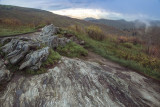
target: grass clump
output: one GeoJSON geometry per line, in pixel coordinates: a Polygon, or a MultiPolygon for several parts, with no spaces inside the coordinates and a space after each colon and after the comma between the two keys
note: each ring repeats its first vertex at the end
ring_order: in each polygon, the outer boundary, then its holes
{"type": "Polygon", "coordinates": [[[94,25],[88,27],[87,26],[86,31],[89,37],[91,37],[93,39],[101,41],[105,39],[106,37],[102,30],[97,26],[92,26],[94,25]]]}
{"type": "Polygon", "coordinates": [[[57,49],[57,50],[61,55],[69,57],[77,57],[86,56],[88,53],[86,49],[85,49],[81,46],[73,42],[70,42],[68,43],[64,46],[59,46],[57,49]]]}
{"type": "Polygon", "coordinates": [[[124,43],[122,45],[127,48],[133,48],[133,44],[128,42],[124,43]]]}
{"type": "Polygon", "coordinates": [[[55,50],[50,49],[50,53],[47,59],[43,64],[42,62],[42,67],[47,67],[52,66],[52,65],[57,63],[60,59],[61,57],[59,53],[54,51],[55,50]]]}

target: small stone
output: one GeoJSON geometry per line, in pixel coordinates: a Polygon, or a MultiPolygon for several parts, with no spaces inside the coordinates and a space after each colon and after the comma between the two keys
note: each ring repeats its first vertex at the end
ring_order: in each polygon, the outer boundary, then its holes
{"type": "Polygon", "coordinates": [[[9,63],[8,59],[7,61],[6,59],[4,62],[5,65],[8,65],[9,63]]]}
{"type": "Polygon", "coordinates": [[[84,45],[86,43],[84,41],[80,41],[80,45],[84,45]]]}

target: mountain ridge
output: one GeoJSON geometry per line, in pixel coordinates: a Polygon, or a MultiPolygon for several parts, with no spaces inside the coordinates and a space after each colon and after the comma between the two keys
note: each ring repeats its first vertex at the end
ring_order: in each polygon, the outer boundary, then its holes
{"type": "Polygon", "coordinates": [[[114,27],[118,29],[124,30],[125,29],[134,29],[145,28],[146,26],[155,27],[160,27],[160,20],[137,20],[139,19],[132,21],[127,21],[124,19],[115,20],[107,19],[100,19],[88,18],[83,19],[90,22],[91,22],[103,24],[114,27]]]}

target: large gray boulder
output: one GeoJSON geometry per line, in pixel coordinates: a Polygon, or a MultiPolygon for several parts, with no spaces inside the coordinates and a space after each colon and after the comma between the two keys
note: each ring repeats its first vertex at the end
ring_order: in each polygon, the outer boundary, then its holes
{"type": "Polygon", "coordinates": [[[55,48],[59,46],[65,46],[70,40],[66,38],[60,38],[56,35],[55,35],[59,30],[59,28],[55,27],[52,23],[51,25],[45,26],[42,30],[42,32],[38,38],[38,40],[42,43],[43,43],[52,48],[55,48]]]}
{"type": "Polygon", "coordinates": [[[43,28],[42,29],[42,34],[41,32],[40,36],[52,36],[56,34],[59,30],[59,28],[54,26],[53,24],[49,25],[48,25],[43,28]]]}
{"type": "Polygon", "coordinates": [[[43,61],[44,61],[48,58],[49,52],[49,47],[45,47],[45,48],[40,49],[26,55],[25,60],[21,65],[19,69],[21,70],[25,68],[30,68],[31,69],[36,70],[40,68],[43,61]]]}
{"type": "Polygon", "coordinates": [[[0,61],[0,84],[2,84],[4,82],[5,83],[11,79],[11,75],[10,71],[6,68],[6,65],[5,65],[3,60],[1,58],[0,61]]]}
{"type": "Polygon", "coordinates": [[[0,95],[0,103],[2,107],[159,107],[160,103],[160,85],[145,77],[135,72],[131,71],[125,69],[114,65],[110,66],[111,65],[102,66],[96,63],[90,62],[85,61],[77,59],[71,59],[62,57],[61,61],[55,68],[49,69],[46,73],[34,76],[28,77],[23,76],[18,78],[14,77],[11,82],[7,85],[7,89],[0,95]]]}
{"type": "Polygon", "coordinates": [[[43,36],[45,37],[41,37],[41,42],[46,45],[54,49],[55,48],[59,46],[65,46],[68,42],[69,44],[70,40],[66,38],[62,37],[64,38],[60,38],[57,36],[43,36]]]}

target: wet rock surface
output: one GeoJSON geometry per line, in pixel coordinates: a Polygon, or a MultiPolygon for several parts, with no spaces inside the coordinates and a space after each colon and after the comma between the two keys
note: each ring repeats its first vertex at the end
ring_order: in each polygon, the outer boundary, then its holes
{"type": "Polygon", "coordinates": [[[47,73],[39,75],[28,77],[22,76],[17,79],[16,75],[8,85],[6,90],[0,93],[0,103],[2,107],[50,107],[104,107],[124,107],[122,106],[129,107],[158,107],[160,104],[160,87],[158,83],[152,82],[152,80],[138,74],[132,71],[128,70],[127,71],[123,68],[112,65],[100,65],[96,63],[77,59],[71,59],[63,57],[57,66],[52,69],[49,69],[47,73]],[[123,71],[121,72],[115,68],[119,68],[123,71]]]}

